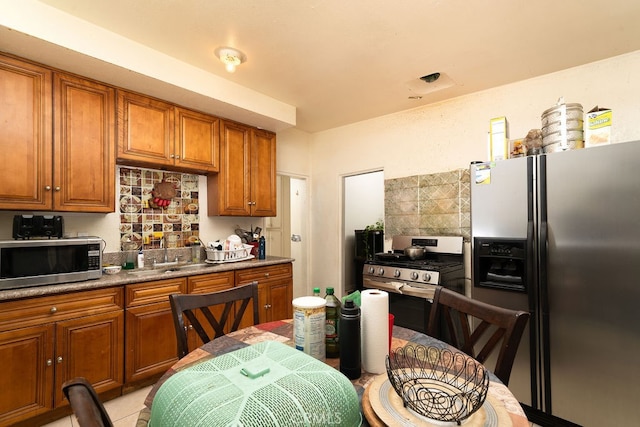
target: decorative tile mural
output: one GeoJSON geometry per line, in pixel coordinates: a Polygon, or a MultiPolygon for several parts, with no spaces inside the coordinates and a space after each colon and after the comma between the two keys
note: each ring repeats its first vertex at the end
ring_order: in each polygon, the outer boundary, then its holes
{"type": "Polygon", "coordinates": [[[460,169],[449,172],[421,175],[385,180],[385,233],[388,237],[395,235],[462,235],[467,241],[470,237],[470,175],[468,169],[460,169]]]}
{"type": "Polygon", "coordinates": [[[134,242],[137,249],[159,249],[162,236],[164,236],[167,248],[179,248],[188,246],[197,241],[199,233],[199,202],[198,175],[139,168],[119,167],[119,188],[120,192],[119,201],[121,243],[134,242]],[[175,195],[166,207],[153,207],[154,191],[154,186],[162,182],[168,182],[173,184],[176,190],[175,195]]]}

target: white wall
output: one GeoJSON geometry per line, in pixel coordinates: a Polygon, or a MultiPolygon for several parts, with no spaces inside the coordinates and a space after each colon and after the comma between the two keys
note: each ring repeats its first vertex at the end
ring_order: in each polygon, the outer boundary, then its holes
{"type": "MultiPolygon", "coordinates": [[[[540,118],[542,112],[554,105],[559,97],[564,96],[566,102],[580,102],[586,111],[597,105],[613,108],[612,141],[620,142],[640,139],[640,80],[631,77],[640,73],[640,51],[634,53],[493,89],[425,107],[377,118],[314,134],[309,147],[312,176],[311,187],[312,233],[311,286],[320,286],[327,282],[340,283],[342,254],[341,229],[341,176],[365,170],[384,169],[385,179],[467,168],[471,160],[486,160],[486,144],[489,121],[492,117],[507,116],[510,138],[524,137],[530,129],[541,127],[540,118]]],[[[337,285],[336,293],[342,294],[343,289],[337,285]]]]}

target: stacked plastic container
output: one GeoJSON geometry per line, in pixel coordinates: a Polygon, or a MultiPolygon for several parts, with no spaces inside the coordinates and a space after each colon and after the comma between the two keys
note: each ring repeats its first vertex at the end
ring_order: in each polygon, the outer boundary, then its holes
{"type": "Polygon", "coordinates": [[[569,103],[565,104],[561,98],[557,105],[544,111],[542,115],[542,143],[543,151],[546,153],[582,148],[584,147],[583,116],[583,108],[581,104],[575,103],[569,103]]]}

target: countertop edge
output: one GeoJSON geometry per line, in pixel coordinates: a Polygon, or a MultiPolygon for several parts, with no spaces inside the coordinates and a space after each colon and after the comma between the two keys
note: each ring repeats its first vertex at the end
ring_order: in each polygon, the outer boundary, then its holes
{"type": "Polygon", "coordinates": [[[126,270],[114,275],[103,274],[101,278],[91,280],[21,288],[17,289],[0,290],[0,302],[45,296],[62,294],[72,292],[99,289],[124,285],[134,283],[139,283],[173,278],[184,277],[253,268],[289,263],[294,262],[293,258],[269,256],[264,260],[255,259],[231,263],[213,264],[197,269],[189,270],[164,272],[160,271],[156,274],[137,276],[126,270]]]}

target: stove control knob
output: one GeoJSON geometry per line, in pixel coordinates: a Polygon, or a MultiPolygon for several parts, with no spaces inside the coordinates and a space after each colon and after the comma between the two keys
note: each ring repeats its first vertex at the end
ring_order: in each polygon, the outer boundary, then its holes
{"type": "Polygon", "coordinates": [[[383,268],[379,268],[378,270],[378,274],[381,276],[384,275],[384,270],[383,268]]]}
{"type": "Polygon", "coordinates": [[[376,269],[372,266],[371,265],[368,269],[368,273],[370,274],[374,274],[375,270],[376,269]]]}
{"type": "Polygon", "coordinates": [[[394,276],[395,278],[399,278],[401,274],[400,270],[396,269],[394,272],[394,276]]]}
{"type": "Polygon", "coordinates": [[[417,272],[411,272],[411,276],[410,274],[411,279],[415,281],[416,280],[418,279],[419,275],[417,272]]]}
{"type": "Polygon", "coordinates": [[[431,275],[429,273],[425,273],[423,276],[423,280],[426,282],[429,282],[431,279],[431,275]]]}

